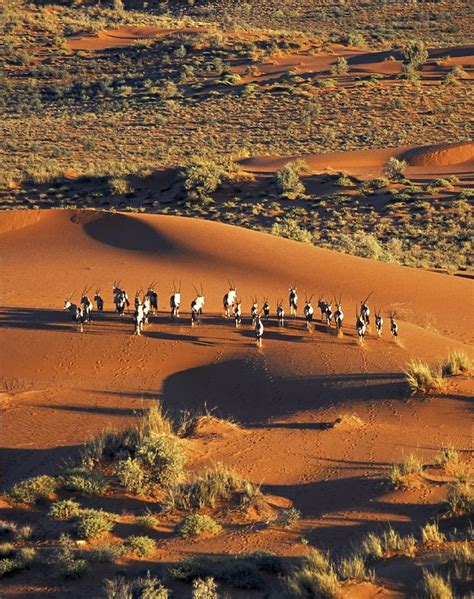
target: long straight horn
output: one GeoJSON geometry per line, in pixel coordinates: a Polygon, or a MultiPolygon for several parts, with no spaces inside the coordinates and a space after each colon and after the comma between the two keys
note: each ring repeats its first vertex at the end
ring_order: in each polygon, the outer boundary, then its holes
{"type": "Polygon", "coordinates": [[[204,294],[202,282],[200,283],[201,295],[203,296],[204,294]]]}
{"type": "Polygon", "coordinates": [[[180,279],[179,286],[179,292],[181,292],[181,281],[180,279]]]}
{"type": "Polygon", "coordinates": [[[199,292],[196,286],[194,284],[192,285],[197,295],[199,295],[199,292]]]}
{"type": "Polygon", "coordinates": [[[370,293],[365,299],[363,303],[366,303],[373,293],[375,291],[371,291],[370,293]]]}

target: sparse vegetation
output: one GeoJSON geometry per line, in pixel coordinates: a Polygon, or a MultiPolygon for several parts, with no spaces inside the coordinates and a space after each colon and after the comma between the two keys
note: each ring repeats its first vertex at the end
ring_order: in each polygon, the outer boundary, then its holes
{"type": "Polygon", "coordinates": [[[76,529],[79,536],[85,539],[94,539],[99,538],[113,529],[114,525],[112,515],[102,510],[87,509],[81,511],[77,519],[76,529]]]}
{"type": "Polygon", "coordinates": [[[427,599],[454,599],[454,594],[449,581],[444,579],[440,574],[433,572],[425,571],[423,575],[422,588],[423,597],[427,599]]]}
{"type": "Polygon", "coordinates": [[[474,511],[474,494],[470,480],[463,477],[449,485],[447,500],[448,510],[451,514],[459,516],[466,515],[471,515],[474,511]]]}
{"type": "Polygon", "coordinates": [[[187,516],[176,526],[176,533],[183,537],[192,537],[206,535],[211,536],[217,534],[222,530],[222,526],[215,521],[212,517],[204,514],[192,514],[187,516]]]}
{"type": "Polygon", "coordinates": [[[66,520],[76,516],[79,514],[81,507],[79,503],[71,499],[64,500],[60,500],[53,503],[50,508],[48,515],[53,519],[66,520]]]}
{"type": "Polygon", "coordinates": [[[293,198],[300,196],[305,193],[305,188],[300,178],[303,173],[308,172],[309,169],[307,164],[303,160],[290,162],[283,167],[282,169],[277,171],[275,175],[275,182],[279,193],[282,197],[293,198]]]}
{"type": "Polygon", "coordinates": [[[56,490],[58,486],[56,479],[53,477],[45,475],[40,475],[17,483],[10,489],[9,496],[13,501],[25,503],[36,503],[50,497],[56,490]]]}
{"type": "Polygon", "coordinates": [[[383,168],[383,172],[385,176],[388,180],[392,181],[401,179],[404,175],[404,172],[408,164],[403,160],[399,159],[395,157],[391,157],[385,164],[383,168]]]}
{"type": "Polygon", "coordinates": [[[145,557],[149,556],[153,554],[156,548],[156,542],[148,536],[138,536],[134,535],[127,538],[123,545],[124,551],[132,553],[139,557],[145,557]]]}
{"type": "Polygon", "coordinates": [[[130,580],[120,577],[105,580],[104,585],[105,595],[106,599],[169,599],[170,595],[170,591],[166,588],[158,578],[151,576],[149,571],[146,576],[130,580]]]}
{"type": "Polygon", "coordinates": [[[434,370],[426,363],[419,359],[416,359],[409,362],[405,371],[405,375],[412,394],[426,395],[432,392],[438,392],[442,391],[445,385],[442,375],[441,369],[434,370]]]}
{"type": "Polygon", "coordinates": [[[341,590],[341,583],[333,566],[330,562],[328,556],[314,549],[313,549],[303,558],[301,567],[293,571],[291,575],[287,578],[287,588],[288,592],[291,596],[302,597],[323,597],[327,599],[339,599],[341,590]]]}
{"type": "Polygon", "coordinates": [[[59,574],[65,578],[73,578],[73,579],[82,577],[87,572],[87,561],[79,556],[79,553],[73,540],[69,536],[62,534],[59,540],[59,543],[51,559],[51,563],[57,570],[59,574]]]}
{"type": "Polygon", "coordinates": [[[445,539],[445,535],[439,531],[438,522],[426,524],[421,530],[421,539],[423,544],[441,544],[445,539]]]}
{"type": "Polygon", "coordinates": [[[472,372],[474,366],[472,361],[470,357],[464,352],[460,350],[453,350],[449,355],[442,365],[442,372],[443,376],[452,376],[462,374],[468,374],[472,372]]]}
{"type": "Polygon", "coordinates": [[[394,488],[402,488],[409,485],[408,477],[411,475],[418,475],[422,473],[423,467],[422,461],[414,454],[408,454],[400,464],[394,464],[390,469],[388,475],[389,481],[394,488]]]}

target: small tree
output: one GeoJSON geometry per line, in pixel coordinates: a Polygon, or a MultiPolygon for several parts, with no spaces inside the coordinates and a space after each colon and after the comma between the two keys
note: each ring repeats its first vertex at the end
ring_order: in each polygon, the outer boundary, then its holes
{"type": "Polygon", "coordinates": [[[181,173],[183,180],[183,187],[186,193],[187,198],[191,200],[203,203],[208,203],[212,201],[210,194],[215,191],[225,178],[226,174],[224,167],[216,163],[203,158],[198,158],[185,167],[181,173]]]}
{"type": "Polygon", "coordinates": [[[344,74],[348,72],[349,68],[349,66],[347,60],[343,57],[339,57],[336,62],[332,65],[331,69],[331,73],[334,74],[344,74]]]}
{"type": "Polygon", "coordinates": [[[416,69],[423,65],[427,60],[429,55],[427,50],[426,50],[424,42],[415,40],[412,40],[406,44],[403,50],[403,60],[404,64],[413,66],[416,69]]]}
{"type": "Polygon", "coordinates": [[[391,157],[384,165],[383,170],[384,175],[390,180],[394,180],[398,179],[403,178],[404,172],[407,166],[406,161],[399,159],[395,157],[391,157]]]}
{"type": "Polygon", "coordinates": [[[309,169],[307,165],[304,161],[300,160],[286,164],[283,168],[276,172],[275,181],[280,195],[288,197],[295,197],[304,193],[305,188],[300,179],[300,175],[309,169]]]}

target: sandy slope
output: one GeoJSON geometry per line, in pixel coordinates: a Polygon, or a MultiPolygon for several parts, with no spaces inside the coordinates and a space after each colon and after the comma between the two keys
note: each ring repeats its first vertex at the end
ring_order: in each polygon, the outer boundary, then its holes
{"type": "MultiPolygon", "coordinates": [[[[466,451],[470,445],[470,423],[467,417],[470,382],[458,379],[445,397],[426,402],[408,401],[401,373],[408,358],[418,356],[436,362],[452,348],[472,343],[473,310],[446,310],[446,306],[463,306],[472,295],[471,281],[352,257],[225,225],[175,217],[96,213],[91,211],[0,213],[0,250],[2,275],[0,324],[1,336],[2,481],[7,487],[15,480],[41,472],[54,472],[58,463],[92,434],[109,424],[119,427],[133,418],[133,411],[161,398],[167,410],[217,408],[217,414],[234,416],[244,428],[206,431],[186,443],[193,468],[221,459],[260,484],[281,505],[294,503],[303,513],[303,519],[293,531],[245,527],[223,533],[211,545],[203,540],[193,544],[192,552],[232,552],[260,548],[291,555],[302,552],[301,535],[322,546],[338,548],[387,519],[406,530],[430,515],[440,499],[439,491],[428,487],[415,495],[388,493],[380,483],[386,465],[414,449],[429,460],[439,447],[449,442],[466,451]],[[291,319],[283,332],[272,323],[267,328],[263,350],[256,350],[248,323],[239,331],[221,317],[221,300],[229,277],[236,282],[247,316],[251,294],[268,295],[271,302],[286,296],[289,284],[297,284],[302,296],[306,293],[342,294],[349,324],[341,340],[318,323],[312,336],[306,333],[302,321],[291,319]],[[110,311],[112,282],[119,278],[131,293],[157,279],[162,312],[141,338],[133,337],[130,319],[120,322],[110,311]],[[354,304],[373,290],[372,303],[400,312],[401,344],[370,336],[363,349],[356,344],[353,326],[354,304]],[[86,284],[102,287],[109,310],[82,334],[76,333],[61,308],[66,295],[76,289],[75,298],[86,284]],[[173,281],[181,280],[185,313],[193,294],[192,284],[205,286],[206,314],[203,324],[191,330],[186,313],[180,322],[171,323],[164,312],[173,281]],[[325,430],[338,415],[357,413],[363,423],[325,430]]],[[[161,536],[160,560],[171,560],[186,556],[190,549],[168,531],[161,536]]],[[[139,513],[147,504],[137,501],[122,505],[139,513]]]]}

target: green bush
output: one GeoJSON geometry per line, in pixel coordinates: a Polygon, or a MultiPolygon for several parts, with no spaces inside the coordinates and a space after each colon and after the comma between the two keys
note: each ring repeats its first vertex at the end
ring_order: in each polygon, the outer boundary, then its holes
{"type": "Polygon", "coordinates": [[[80,505],[77,501],[66,499],[68,500],[61,500],[54,502],[51,506],[48,514],[50,518],[61,520],[66,520],[70,518],[78,515],[81,509],[80,505]]]}
{"type": "Polygon", "coordinates": [[[60,575],[66,578],[79,578],[84,575],[87,570],[87,564],[86,560],[78,556],[78,551],[74,542],[68,535],[63,534],[60,538],[58,546],[54,552],[50,562],[58,571],[60,575]]]}
{"type": "Polygon", "coordinates": [[[58,484],[55,478],[47,475],[42,475],[30,478],[15,484],[11,489],[9,493],[10,498],[14,501],[24,503],[35,503],[46,499],[57,490],[58,484]]]}
{"type": "Polygon", "coordinates": [[[308,230],[300,226],[297,220],[287,217],[282,220],[274,223],[271,229],[271,234],[281,237],[305,243],[312,243],[312,235],[308,230]]]}
{"type": "Polygon", "coordinates": [[[203,579],[199,578],[194,580],[192,585],[193,589],[192,599],[218,599],[219,597],[217,590],[217,585],[215,581],[212,577],[207,577],[209,578],[203,579]]]}
{"type": "Polygon", "coordinates": [[[156,548],[156,542],[151,538],[147,536],[139,536],[136,535],[128,537],[124,542],[123,545],[125,551],[132,553],[140,557],[145,557],[149,556],[153,554],[156,548]]]}
{"type": "Polygon", "coordinates": [[[178,440],[171,436],[164,433],[159,433],[152,432],[142,437],[136,450],[136,455],[150,471],[149,476],[152,483],[161,485],[172,484],[179,481],[182,477],[186,459],[178,440]]]}
{"type": "Polygon", "coordinates": [[[98,472],[81,467],[77,467],[67,470],[60,478],[62,487],[69,491],[73,491],[88,495],[102,495],[107,489],[107,482],[98,472]]]}
{"type": "Polygon", "coordinates": [[[275,182],[279,193],[284,197],[296,197],[304,194],[305,188],[300,179],[301,175],[309,170],[308,165],[302,160],[296,160],[298,161],[291,162],[287,164],[281,169],[276,172],[275,177],[275,182]]]}
{"type": "Polygon", "coordinates": [[[207,515],[196,514],[192,514],[187,516],[176,526],[176,533],[185,538],[189,537],[205,535],[213,535],[217,534],[222,530],[222,526],[216,522],[213,518],[207,515]]]}
{"type": "Polygon", "coordinates": [[[81,511],[78,517],[76,528],[78,535],[82,538],[89,540],[99,538],[113,529],[114,525],[112,519],[112,515],[102,510],[87,509],[81,511]]]}
{"type": "Polygon", "coordinates": [[[169,599],[170,595],[170,591],[164,587],[159,579],[151,576],[149,571],[146,576],[135,579],[130,581],[122,577],[104,580],[105,599],[169,599]]]}
{"type": "Polygon", "coordinates": [[[149,489],[147,473],[144,468],[141,460],[128,457],[126,460],[119,461],[116,467],[116,473],[120,484],[128,491],[132,493],[139,494],[145,493],[149,489]]]}
{"type": "Polygon", "coordinates": [[[213,161],[203,158],[196,158],[182,170],[181,175],[183,182],[183,186],[188,200],[194,201],[200,203],[208,203],[211,199],[210,194],[216,191],[219,186],[228,175],[224,167],[213,161]]]}
{"type": "Polygon", "coordinates": [[[286,528],[297,522],[301,517],[301,512],[293,507],[292,508],[280,510],[277,517],[275,522],[280,525],[286,528]]]}
{"type": "Polygon", "coordinates": [[[414,67],[414,68],[418,68],[424,64],[428,59],[428,52],[423,41],[412,40],[407,43],[404,48],[402,53],[403,55],[403,60],[404,64],[410,65],[414,67]]]}
{"type": "Polygon", "coordinates": [[[25,569],[25,563],[21,559],[15,558],[0,559],[0,578],[25,569]]]}

